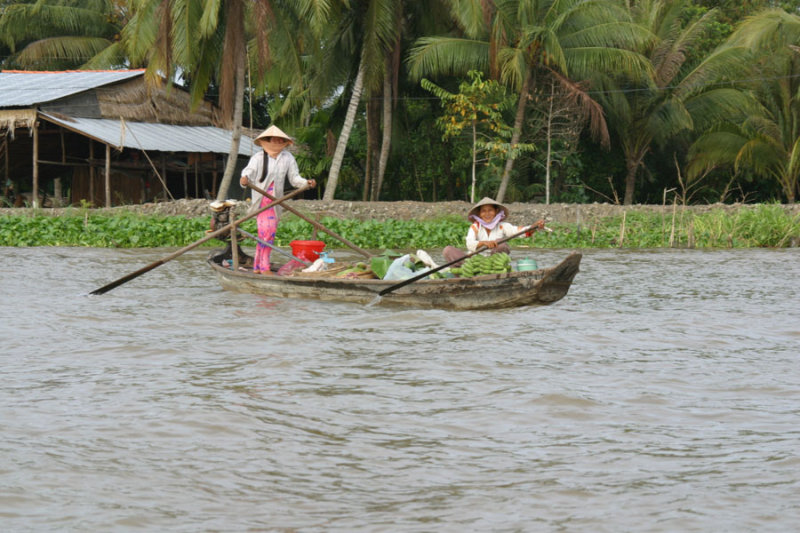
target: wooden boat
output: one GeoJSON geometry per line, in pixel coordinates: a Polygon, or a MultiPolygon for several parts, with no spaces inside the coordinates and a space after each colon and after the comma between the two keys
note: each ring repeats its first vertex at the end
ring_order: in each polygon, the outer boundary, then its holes
{"type": "Polygon", "coordinates": [[[394,305],[452,310],[498,309],[552,304],[566,295],[578,270],[582,255],[576,252],[569,255],[558,264],[552,267],[535,270],[486,275],[467,278],[433,279],[421,279],[379,297],[379,292],[400,282],[377,279],[351,279],[309,274],[282,276],[268,276],[256,274],[248,270],[234,270],[220,264],[222,255],[211,253],[207,261],[225,290],[285,298],[311,298],[326,301],[335,301],[365,304],[394,305]]]}

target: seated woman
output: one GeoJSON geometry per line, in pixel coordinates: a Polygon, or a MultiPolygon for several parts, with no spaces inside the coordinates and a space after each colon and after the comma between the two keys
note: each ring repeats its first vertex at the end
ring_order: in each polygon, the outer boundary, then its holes
{"type": "MultiPolygon", "coordinates": [[[[481,255],[490,255],[501,252],[510,253],[510,248],[507,243],[497,243],[497,241],[526,230],[533,231],[544,228],[544,220],[540,220],[529,226],[516,226],[503,221],[508,217],[509,211],[505,206],[487,197],[485,197],[472,207],[468,213],[467,218],[473,222],[468,231],[466,238],[466,244],[468,252],[475,252],[480,246],[485,246],[487,250],[481,251],[481,255]]],[[[458,260],[466,255],[462,250],[452,246],[446,246],[442,253],[445,261],[449,262],[458,260]]]]}

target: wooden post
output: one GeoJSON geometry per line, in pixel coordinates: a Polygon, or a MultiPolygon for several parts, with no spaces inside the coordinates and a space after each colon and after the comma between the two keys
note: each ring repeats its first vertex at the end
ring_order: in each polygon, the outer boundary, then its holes
{"type": "Polygon", "coordinates": [[[4,159],[4,179],[5,177],[4,184],[9,178],[9,173],[10,161],[9,163],[10,155],[10,147],[8,141],[8,132],[3,140],[3,146],[4,144],[3,152],[5,156],[4,159]]]}
{"type": "Polygon", "coordinates": [[[38,121],[35,119],[33,127],[33,162],[32,204],[35,209],[39,207],[38,193],[39,185],[38,152],[39,141],[38,128],[38,121]]]}
{"type": "Polygon", "coordinates": [[[105,164],[105,207],[111,207],[110,172],[110,164],[111,146],[106,143],[105,164]]]}
{"type": "Polygon", "coordinates": [[[161,174],[163,178],[163,182],[162,184],[164,188],[163,195],[163,199],[166,201],[168,198],[169,193],[167,191],[167,168],[166,155],[162,153],[160,157],[161,169],[161,174]]]}
{"type": "Polygon", "coordinates": [[[211,194],[212,198],[216,198],[217,176],[218,178],[217,169],[217,165],[218,161],[215,155],[212,173],[212,189],[211,194]]]}
{"type": "Polygon", "coordinates": [[[234,223],[231,228],[231,235],[232,257],[232,268],[234,271],[238,271],[239,265],[238,247],[237,234],[238,225],[234,223]]]}
{"type": "Polygon", "coordinates": [[[62,185],[61,178],[59,177],[54,179],[53,207],[61,207],[63,194],[62,189],[62,185]]]}
{"type": "Polygon", "coordinates": [[[95,206],[95,183],[94,185],[95,178],[94,153],[94,141],[90,139],[89,142],[89,197],[88,199],[91,206],[95,206]]]}
{"type": "Polygon", "coordinates": [[[187,171],[185,167],[183,170],[183,180],[184,194],[184,198],[189,198],[188,188],[187,171]]]}
{"type": "Polygon", "coordinates": [[[673,204],[672,222],[671,231],[669,239],[669,248],[675,247],[675,223],[677,204],[677,195],[676,193],[673,204]]]}

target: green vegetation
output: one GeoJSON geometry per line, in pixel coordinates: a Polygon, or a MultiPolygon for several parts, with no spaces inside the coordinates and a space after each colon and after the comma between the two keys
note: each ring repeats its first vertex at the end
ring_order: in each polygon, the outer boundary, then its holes
{"type": "MultiPolygon", "coordinates": [[[[304,177],[318,180],[317,193],[327,200],[437,201],[489,196],[501,201],[660,203],[674,190],[685,203],[797,201],[800,196],[800,66],[800,13],[798,0],[641,0],[541,0],[470,1],[454,0],[301,0],[293,2],[257,2],[242,0],[22,0],[3,2],[0,11],[0,68],[37,70],[87,68],[146,67],[150,82],[163,75],[188,90],[196,103],[205,99],[216,104],[227,128],[243,124],[258,130],[274,121],[297,139],[297,161],[304,177]],[[478,98],[455,110],[448,100],[477,83],[478,75],[507,99],[478,98]],[[479,141],[481,109],[490,110],[493,127],[482,145],[479,141]],[[476,149],[493,147],[491,158],[478,164],[476,149]],[[445,139],[437,126],[451,124],[445,139]]],[[[11,177],[17,193],[30,193],[28,172],[11,177]]],[[[216,194],[224,199],[234,166],[232,157],[216,194]]],[[[52,195],[55,178],[43,176],[39,186],[52,195]]],[[[698,224],[685,237],[702,241],[698,224]]]]}
{"type": "MultiPolygon", "coordinates": [[[[674,214],[659,214],[631,211],[623,216],[593,221],[580,225],[551,223],[552,233],[539,232],[534,239],[515,239],[510,246],[533,246],[539,248],[605,248],[609,247],[642,248],[674,247],[691,248],[788,247],[800,241],[800,216],[790,216],[778,204],[764,204],[751,209],[741,209],[730,213],[718,210],[702,214],[694,214],[677,209],[674,214]]],[[[188,218],[180,216],[148,216],[125,214],[115,216],[79,214],[58,217],[13,215],[3,217],[0,226],[0,246],[78,246],[130,248],[135,247],[182,247],[202,238],[209,227],[209,217],[188,218]]],[[[458,217],[424,221],[364,221],[324,217],[320,220],[322,224],[361,248],[370,249],[429,249],[463,244],[468,224],[458,217]]],[[[275,244],[287,248],[292,240],[307,240],[312,237],[311,224],[288,214],[280,224],[275,244]]],[[[322,232],[315,237],[333,248],[341,248],[343,244],[322,232]]],[[[243,229],[256,234],[256,222],[252,220],[243,225],[243,229]]],[[[213,239],[203,246],[215,247],[221,244],[213,239]]]]}

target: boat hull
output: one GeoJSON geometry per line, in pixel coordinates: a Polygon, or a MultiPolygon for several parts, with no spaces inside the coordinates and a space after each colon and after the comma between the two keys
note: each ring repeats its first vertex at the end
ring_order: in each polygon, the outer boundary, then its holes
{"type": "Polygon", "coordinates": [[[422,280],[409,284],[383,296],[377,295],[380,291],[399,282],[374,279],[350,279],[310,276],[267,276],[255,274],[249,271],[235,271],[213,262],[213,254],[209,256],[208,263],[216,275],[223,289],[232,291],[284,298],[310,298],[325,301],[349,302],[363,304],[395,305],[454,310],[499,309],[526,306],[547,305],[562,299],[567,293],[572,282],[579,269],[581,253],[572,253],[556,266],[533,271],[496,274],[464,278],[422,280]]]}

